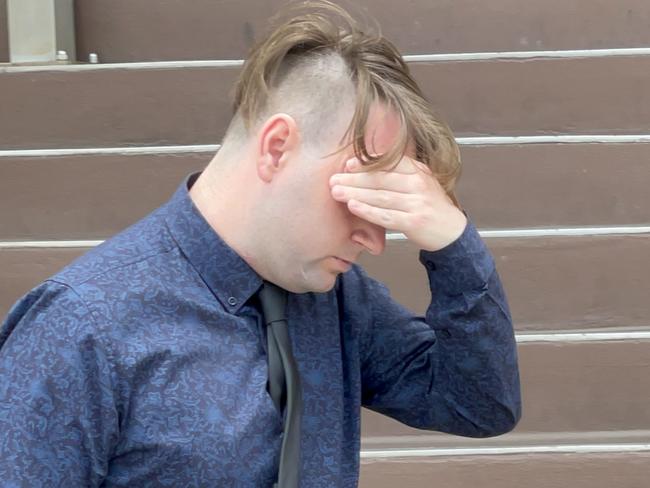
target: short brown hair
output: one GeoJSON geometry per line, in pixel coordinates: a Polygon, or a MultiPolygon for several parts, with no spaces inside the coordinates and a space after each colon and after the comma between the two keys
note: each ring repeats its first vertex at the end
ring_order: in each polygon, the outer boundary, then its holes
{"type": "Polygon", "coordinates": [[[456,203],[453,190],[461,168],[460,152],[449,126],[435,115],[396,47],[382,36],[377,26],[369,32],[343,8],[325,0],[291,3],[275,17],[276,27],[253,47],[245,63],[235,87],[234,109],[248,131],[264,111],[271,95],[284,74],[303,60],[325,55],[337,55],[345,63],[347,75],[355,90],[356,102],[354,113],[344,137],[350,137],[355,155],[372,169],[380,169],[399,162],[404,155],[410,138],[414,141],[417,159],[427,165],[456,203]],[[370,154],[365,145],[364,137],[370,106],[375,101],[384,102],[398,113],[402,122],[399,141],[389,152],[379,155],[370,154]]]}

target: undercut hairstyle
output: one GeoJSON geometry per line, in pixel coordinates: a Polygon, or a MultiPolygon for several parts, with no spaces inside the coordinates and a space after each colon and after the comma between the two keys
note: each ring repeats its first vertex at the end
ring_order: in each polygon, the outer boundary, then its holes
{"type": "Polygon", "coordinates": [[[293,116],[300,127],[303,143],[319,145],[325,141],[338,143],[341,151],[352,143],[355,155],[369,170],[388,169],[397,165],[406,152],[410,140],[414,144],[416,160],[426,164],[456,204],[453,190],[461,169],[460,151],[449,126],[436,115],[411,74],[408,66],[395,46],[382,36],[378,25],[362,24],[341,7],[325,0],[290,3],[271,21],[277,26],[252,48],[235,85],[234,108],[235,114],[224,139],[224,144],[247,136],[272,114],[281,111],[293,116]],[[382,102],[398,114],[401,122],[397,144],[384,154],[374,154],[365,146],[365,135],[370,107],[375,102],[382,102]],[[347,128],[341,138],[337,131],[346,124],[347,128]]]}

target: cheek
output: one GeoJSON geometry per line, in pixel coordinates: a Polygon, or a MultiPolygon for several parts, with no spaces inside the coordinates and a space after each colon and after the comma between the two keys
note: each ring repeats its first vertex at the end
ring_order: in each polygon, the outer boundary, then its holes
{"type": "Polygon", "coordinates": [[[293,218],[301,223],[301,233],[305,238],[305,242],[308,241],[314,244],[318,242],[327,243],[328,248],[333,240],[340,240],[341,234],[345,233],[352,215],[347,208],[347,205],[336,200],[332,197],[329,182],[330,176],[339,171],[330,171],[320,173],[315,179],[317,184],[302,184],[294,195],[295,206],[293,212],[293,218]]]}
{"type": "Polygon", "coordinates": [[[328,215],[330,215],[332,219],[334,219],[339,222],[343,222],[349,219],[350,215],[351,215],[347,207],[347,204],[334,199],[331,194],[331,191],[328,183],[327,193],[324,205],[323,206],[327,211],[328,215]]]}
{"type": "Polygon", "coordinates": [[[337,236],[338,239],[343,238],[349,233],[352,225],[353,214],[347,209],[347,204],[332,200],[331,214],[333,230],[332,228],[332,234],[337,236]]]}
{"type": "Polygon", "coordinates": [[[324,242],[341,241],[341,235],[345,233],[349,225],[350,214],[346,204],[335,200],[331,195],[328,184],[325,193],[318,196],[317,201],[311,202],[315,205],[311,213],[313,217],[310,227],[313,228],[314,236],[319,236],[324,242]]]}

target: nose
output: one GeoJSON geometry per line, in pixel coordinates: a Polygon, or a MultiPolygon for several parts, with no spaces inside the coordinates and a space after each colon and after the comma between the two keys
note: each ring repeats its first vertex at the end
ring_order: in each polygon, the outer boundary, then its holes
{"type": "Polygon", "coordinates": [[[358,222],[352,233],[352,241],[361,245],[372,255],[379,255],[385,250],[385,239],[386,229],[383,227],[369,222],[362,219],[358,219],[358,222]]]}

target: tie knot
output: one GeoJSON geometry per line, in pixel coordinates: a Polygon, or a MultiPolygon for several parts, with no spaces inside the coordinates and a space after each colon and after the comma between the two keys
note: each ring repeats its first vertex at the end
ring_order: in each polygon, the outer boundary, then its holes
{"type": "Polygon", "coordinates": [[[270,282],[264,280],[262,287],[259,292],[259,296],[261,304],[265,322],[268,325],[274,322],[279,321],[286,320],[286,316],[285,312],[287,299],[287,291],[270,282]]]}

